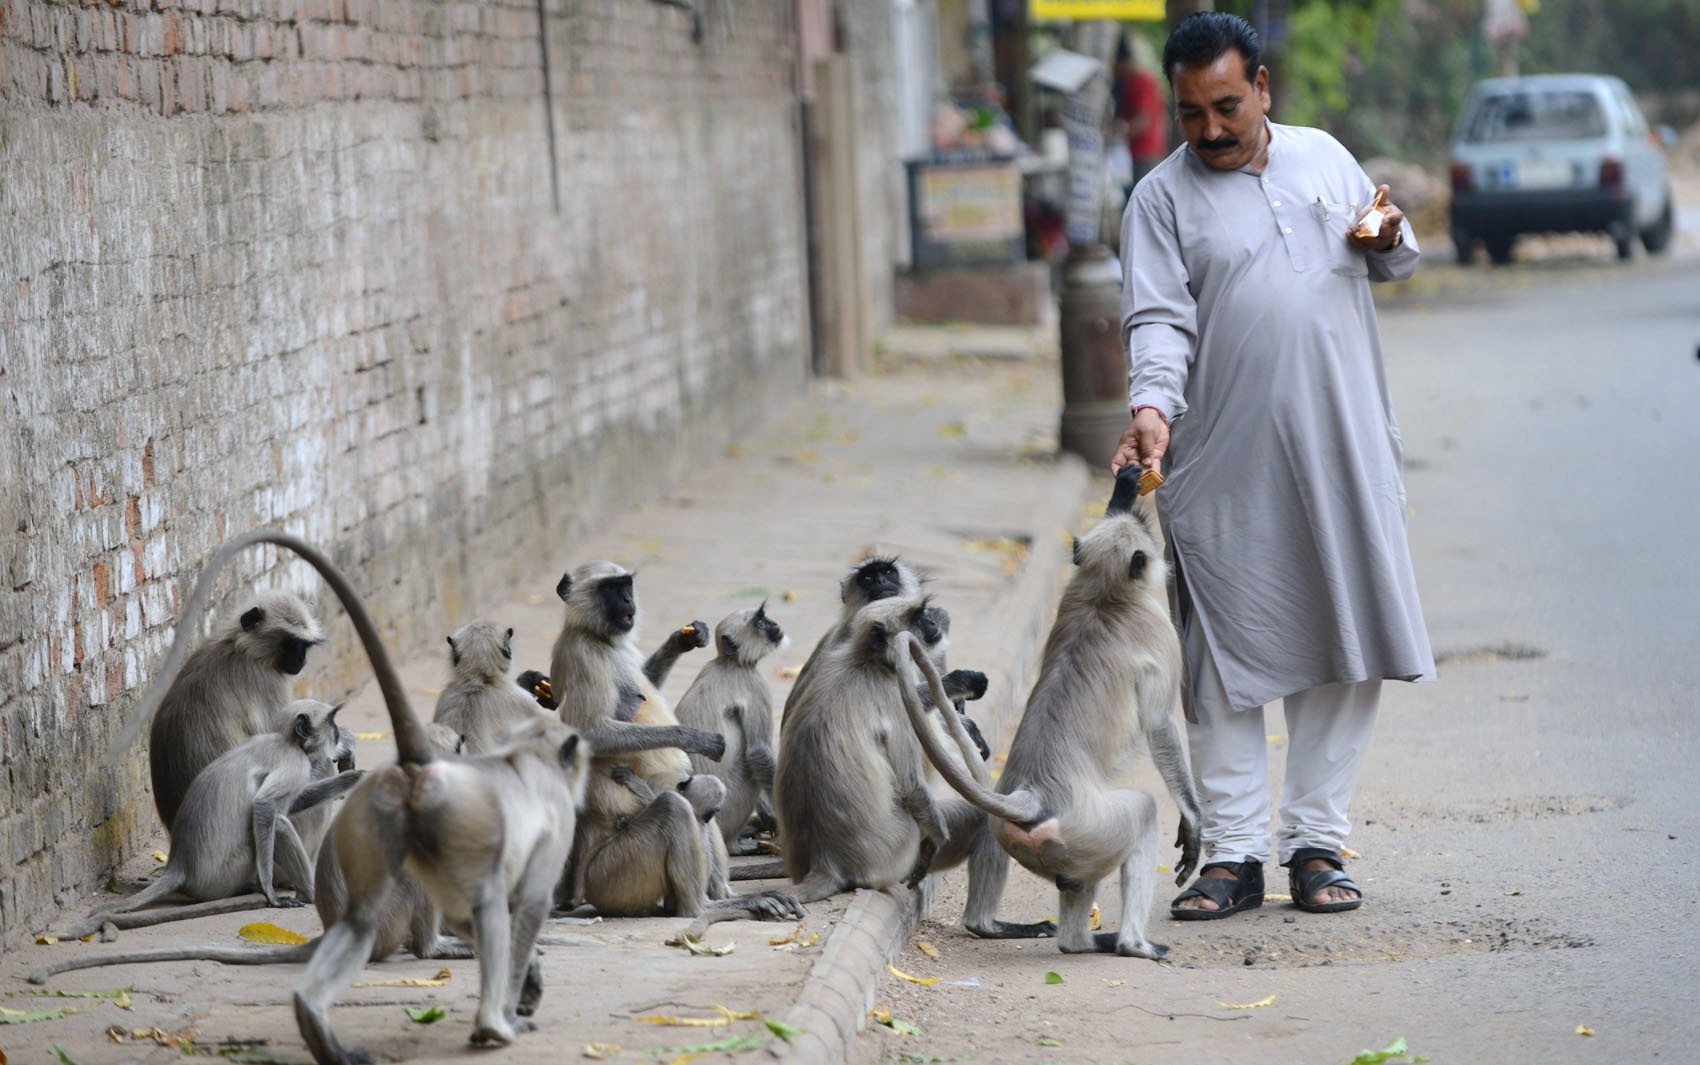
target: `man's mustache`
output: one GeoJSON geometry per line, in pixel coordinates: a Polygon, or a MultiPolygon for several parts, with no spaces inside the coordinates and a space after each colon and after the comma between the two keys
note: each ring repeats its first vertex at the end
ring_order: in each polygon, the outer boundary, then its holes
{"type": "Polygon", "coordinates": [[[1237,138],[1229,136],[1214,140],[1201,140],[1198,145],[1201,150],[1221,150],[1235,147],[1239,144],[1237,138]]]}

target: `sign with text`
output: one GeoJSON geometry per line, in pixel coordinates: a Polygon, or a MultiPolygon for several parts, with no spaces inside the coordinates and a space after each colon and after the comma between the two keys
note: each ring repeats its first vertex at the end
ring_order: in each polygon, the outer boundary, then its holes
{"type": "Polygon", "coordinates": [[[1162,21],[1166,16],[1164,0],[1029,0],[1029,18],[1035,21],[1078,21],[1104,19],[1124,21],[1162,21]]]}
{"type": "Polygon", "coordinates": [[[1023,257],[1024,225],[1021,204],[1021,174],[1015,165],[1007,160],[966,163],[939,163],[917,162],[909,164],[915,265],[924,269],[956,265],[1011,262],[1023,257]]]}

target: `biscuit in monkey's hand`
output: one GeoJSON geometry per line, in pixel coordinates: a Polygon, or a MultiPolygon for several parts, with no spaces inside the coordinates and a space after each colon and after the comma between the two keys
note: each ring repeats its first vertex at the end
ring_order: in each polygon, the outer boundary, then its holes
{"type": "Polygon", "coordinates": [[[1138,482],[1139,486],[1138,495],[1143,496],[1153,491],[1165,481],[1161,473],[1153,469],[1148,469],[1141,474],[1138,482]]]}

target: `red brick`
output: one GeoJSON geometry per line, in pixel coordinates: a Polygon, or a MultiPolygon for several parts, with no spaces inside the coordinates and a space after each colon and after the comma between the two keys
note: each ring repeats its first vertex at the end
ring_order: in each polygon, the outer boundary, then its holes
{"type": "Polygon", "coordinates": [[[97,606],[104,608],[110,600],[111,583],[110,578],[110,568],[106,562],[102,561],[94,564],[92,571],[94,593],[97,606]]]}

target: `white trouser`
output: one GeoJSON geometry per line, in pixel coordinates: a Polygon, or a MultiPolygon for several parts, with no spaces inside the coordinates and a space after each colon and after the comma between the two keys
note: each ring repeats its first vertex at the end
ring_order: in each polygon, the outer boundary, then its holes
{"type": "MultiPolygon", "coordinates": [[[[1271,848],[1267,737],[1262,707],[1235,712],[1230,705],[1200,625],[1192,624],[1185,638],[1187,658],[1195,681],[1193,699],[1197,722],[1188,724],[1189,750],[1203,811],[1203,840],[1207,862],[1267,861],[1271,848]]],[[[1291,695],[1282,700],[1288,738],[1286,768],[1279,808],[1281,823],[1276,846],[1283,865],[1301,847],[1339,851],[1352,828],[1347,814],[1357,775],[1371,737],[1382,681],[1375,679],[1357,683],[1325,685],[1291,695]]]]}

